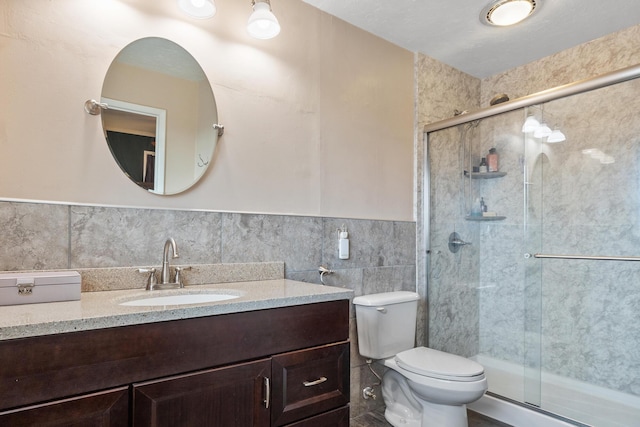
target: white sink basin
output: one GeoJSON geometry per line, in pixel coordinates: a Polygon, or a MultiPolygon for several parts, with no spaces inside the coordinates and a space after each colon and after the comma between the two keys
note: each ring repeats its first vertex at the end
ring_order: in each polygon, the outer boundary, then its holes
{"type": "Polygon", "coordinates": [[[238,298],[240,296],[236,295],[219,293],[194,293],[192,294],[182,294],[162,296],[154,296],[123,302],[119,305],[128,306],[156,306],[179,305],[197,304],[215,302],[238,298]]]}

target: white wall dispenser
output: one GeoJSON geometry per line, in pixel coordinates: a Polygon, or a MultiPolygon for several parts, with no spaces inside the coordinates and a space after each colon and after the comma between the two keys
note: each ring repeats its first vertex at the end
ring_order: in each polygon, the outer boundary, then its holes
{"type": "Polygon", "coordinates": [[[348,231],[345,225],[341,225],[343,226],[338,230],[339,240],[338,249],[339,255],[339,259],[345,260],[349,258],[349,236],[348,231]]]}

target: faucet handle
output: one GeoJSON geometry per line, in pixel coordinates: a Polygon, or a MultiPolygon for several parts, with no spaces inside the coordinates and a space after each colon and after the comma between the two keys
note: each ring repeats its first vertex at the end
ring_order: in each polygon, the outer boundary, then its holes
{"type": "Polygon", "coordinates": [[[149,275],[147,281],[146,290],[153,290],[153,289],[157,283],[156,270],[156,269],[152,267],[150,268],[142,268],[138,269],[139,274],[140,273],[149,273],[149,275]]]}
{"type": "Polygon", "coordinates": [[[175,283],[179,284],[180,289],[181,288],[185,287],[184,286],[182,275],[182,271],[189,270],[191,270],[191,266],[186,266],[182,267],[175,267],[175,283]]]}

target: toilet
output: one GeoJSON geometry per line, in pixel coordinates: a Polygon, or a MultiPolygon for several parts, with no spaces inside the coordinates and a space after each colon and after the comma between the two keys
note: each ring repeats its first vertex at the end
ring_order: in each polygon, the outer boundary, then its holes
{"type": "Polygon", "coordinates": [[[385,417],[390,424],[397,427],[468,427],[466,405],[481,398],[488,388],[483,366],[466,358],[424,347],[415,347],[416,318],[419,295],[413,292],[399,291],[354,297],[359,347],[359,352],[363,357],[375,360],[389,368],[382,378],[382,395],[386,406],[385,417]]]}

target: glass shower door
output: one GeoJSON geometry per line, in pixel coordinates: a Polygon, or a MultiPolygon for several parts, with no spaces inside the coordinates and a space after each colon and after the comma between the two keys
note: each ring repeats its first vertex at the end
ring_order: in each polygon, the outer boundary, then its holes
{"type": "Polygon", "coordinates": [[[640,123],[635,112],[640,109],[640,79],[615,85],[530,107],[527,113],[563,132],[565,140],[554,142],[547,136],[537,136],[532,132],[525,134],[525,176],[524,255],[529,254],[525,269],[526,307],[525,400],[548,411],[598,427],[633,426],[640,425],[640,270],[640,123]]]}
{"type": "Polygon", "coordinates": [[[533,133],[524,131],[528,123],[540,123],[536,117],[540,116],[539,108],[534,106],[524,109],[522,136],[523,142],[523,158],[522,162],[524,203],[523,210],[523,237],[522,256],[524,260],[524,329],[523,380],[523,403],[541,407],[541,381],[542,337],[541,333],[542,321],[542,261],[533,257],[535,253],[540,253],[542,246],[542,231],[543,172],[548,163],[543,151],[541,140],[533,137],[533,133]]]}
{"type": "Polygon", "coordinates": [[[429,347],[475,359],[485,367],[490,392],[518,401],[540,406],[540,352],[539,347],[540,307],[531,301],[540,301],[540,281],[532,280],[534,274],[524,272],[529,265],[523,254],[527,251],[536,251],[539,245],[540,226],[527,229],[530,236],[523,240],[525,200],[523,195],[525,159],[521,129],[524,111],[518,110],[430,133],[428,139],[429,149],[431,213],[430,218],[429,347]],[[493,147],[499,155],[498,173],[487,173],[475,170],[493,147]],[[461,247],[453,254],[446,246],[452,231],[469,244],[461,247]],[[486,208],[485,216],[479,212],[481,200],[486,208]],[[537,246],[525,245],[524,240],[534,242],[537,246]]]}

